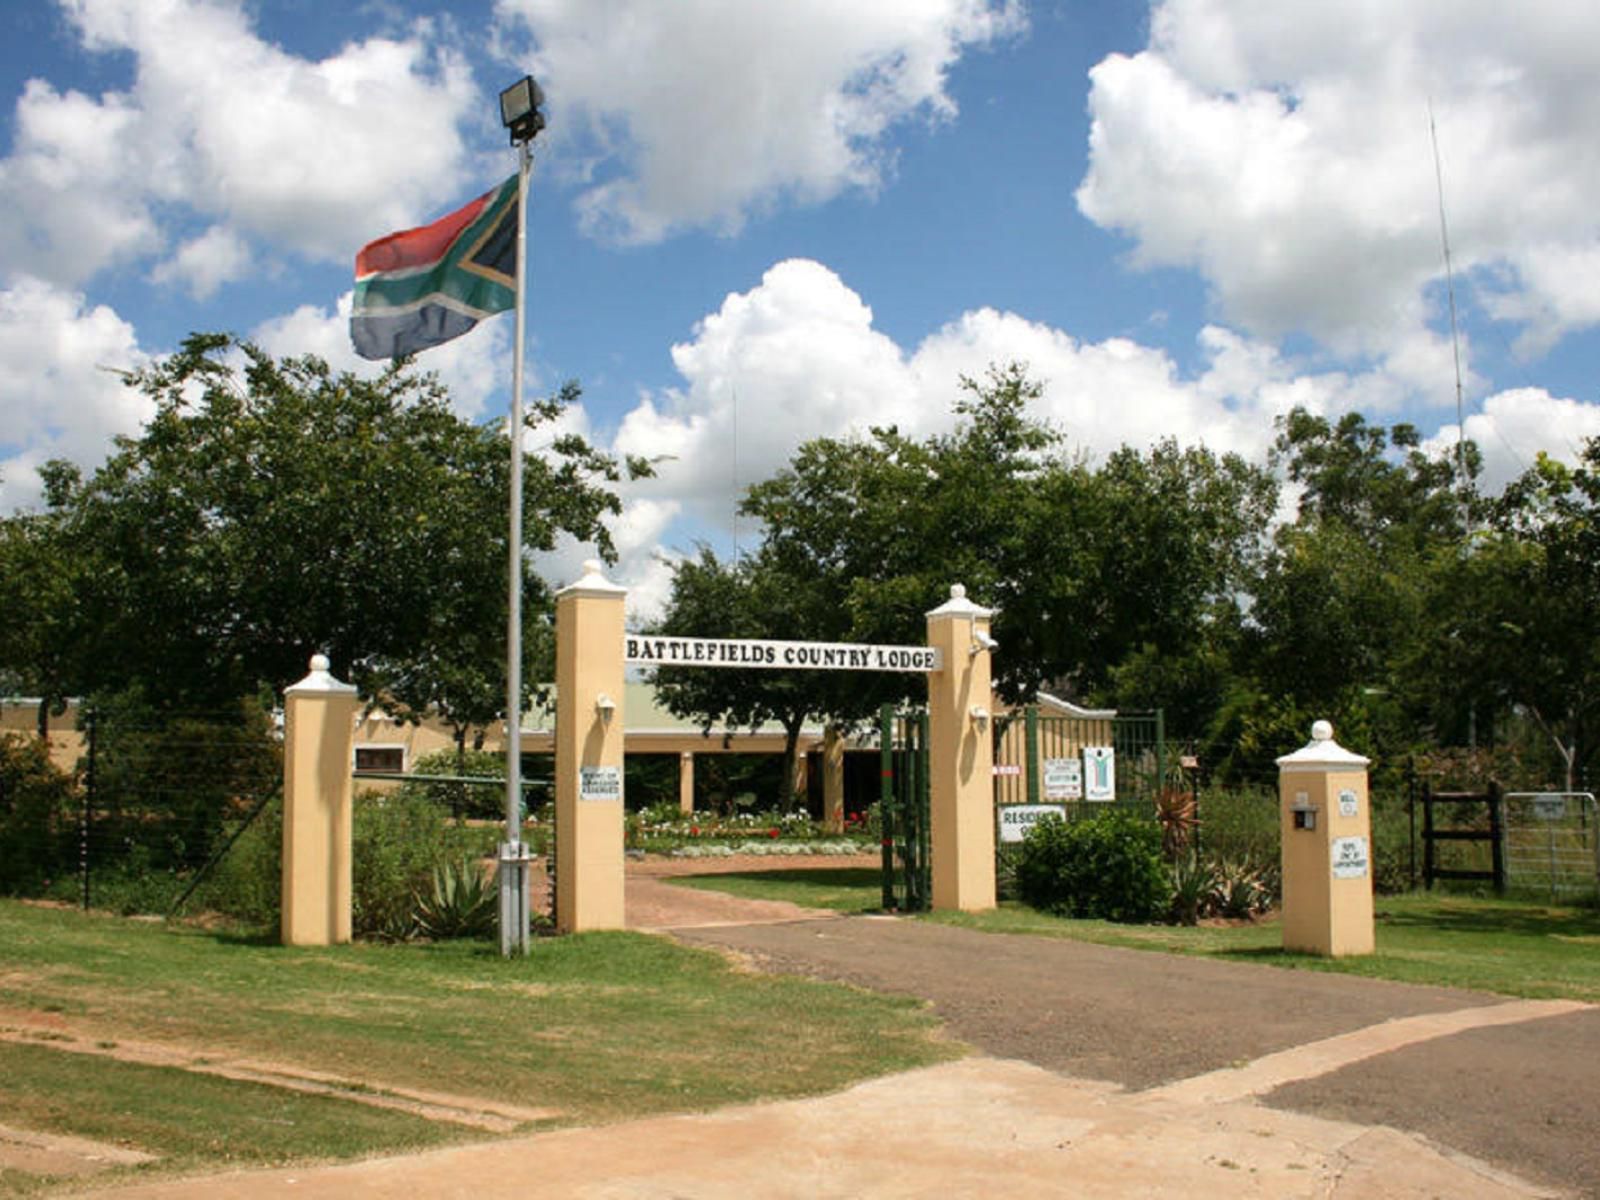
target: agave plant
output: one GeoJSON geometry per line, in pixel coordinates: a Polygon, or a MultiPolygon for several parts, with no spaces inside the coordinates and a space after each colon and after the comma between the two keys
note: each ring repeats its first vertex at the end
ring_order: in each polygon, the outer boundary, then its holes
{"type": "Polygon", "coordinates": [[[1173,893],[1170,910],[1170,919],[1172,923],[1190,926],[1196,925],[1200,917],[1207,913],[1216,885],[1216,876],[1210,864],[1192,853],[1178,859],[1171,867],[1173,893]]]}
{"type": "Polygon", "coordinates": [[[488,936],[493,932],[497,918],[498,898],[497,890],[478,862],[469,857],[440,862],[433,870],[431,894],[417,895],[414,919],[419,934],[436,940],[488,936]]]}
{"type": "Polygon", "coordinates": [[[1214,898],[1217,911],[1224,916],[1232,918],[1249,918],[1269,907],[1272,900],[1271,884],[1256,865],[1246,860],[1235,861],[1224,859],[1217,863],[1215,869],[1214,898]]]}

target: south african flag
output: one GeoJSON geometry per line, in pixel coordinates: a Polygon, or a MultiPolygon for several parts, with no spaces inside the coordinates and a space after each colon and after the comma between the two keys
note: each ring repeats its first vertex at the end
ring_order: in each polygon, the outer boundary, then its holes
{"type": "Polygon", "coordinates": [[[392,358],[434,347],[469,331],[480,319],[515,307],[515,266],[518,178],[514,175],[492,191],[426,226],[394,233],[368,244],[357,254],[355,287],[350,326],[355,352],[368,359],[392,358]]]}

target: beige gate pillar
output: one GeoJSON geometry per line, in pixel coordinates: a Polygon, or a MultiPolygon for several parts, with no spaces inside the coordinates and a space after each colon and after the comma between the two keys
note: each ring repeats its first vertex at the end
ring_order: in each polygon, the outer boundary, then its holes
{"type": "Polygon", "coordinates": [[[695,757],[693,751],[684,751],[680,753],[679,766],[679,800],[680,810],[683,815],[692,815],[694,808],[694,795],[695,757]]]}
{"type": "Polygon", "coordinates": [[[1288,950],[1334,957],[1369,954],[1375,949],[1367,759],[1334,743],[1330,723],[1316,721],[1310,744],[1280,759],[1281,868],[1283,895],[1283,947],[1288,950]]]}
{"type": "Polygon", "coordinates": [[[286,945],[330,945],[350,942],[352,934],[352,767],[356,688],[331,676],[327,657],[319,654],[311,657],[309,675],[285,691],[284,792],[283,796],[281,941],[286,945]]]}
{"type": "Polygon", "coordinates": [[[822,753],[822,763],[824,786],[824,826],[829,833],[840,834],[844,829],[844,766],[845,740],[839,728],[830,725],[825,732],[822,753]]]}
{"type": "Polygon", "coordinates": [[[556,919],[560,933],[624,927],[623,889],[624,833],[622,780],[624,740],[624,613],[626,590],[604,579],[598,561],[588,561],[582,578],[556,593],[556,670],[557,694],[555,739],[557,888],[556,919]]]}
{"type": "Polygon", "coordinates": [[[928,675],[929,698],[931,903],[934,908],[979,911],[996,907],[991,715],[993,709],[988,624],[993,612],[967,600],[964,586],[952,585],[950,601],[927,614],[928,645],[941,652],[942,668],[928,675]]]}

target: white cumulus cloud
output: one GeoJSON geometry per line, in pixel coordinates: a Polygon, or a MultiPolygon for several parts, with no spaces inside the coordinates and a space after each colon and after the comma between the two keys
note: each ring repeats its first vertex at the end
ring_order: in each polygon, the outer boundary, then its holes
{"type": "Polygon", "coordinates": [[[557,129],[582,129],[568,147],[586,155],[593,180],[578,203],[589,230],[625,242],[651,242],[690,226],[735,233],[749,216],[785,199],[811,204],[852,189],[874,190],[891,167],[884,134],[905,120],[947,120],[956,108],[945,87],[947,72],[966,50],[1018,32],[1025,26],[1020,0],[689,0],[659,5],[626,0],[498,0],[497,10],[506,26],[531,33],[536,45],[530,64],[548,92],[557,129]]]}
{"type": "Polygon", "coordinates": [[[481,104],[464,61],[423,21],[403,40],[373,37],[317,62],[295,56],[257,37],[242,6],[221,0],[60,0],[66,16],[87,52],[131,54],[135,75],[129,90],[91,97],[32,79],[17,102],[12,153],[0,163],[0,203],[12,217],[0,225],[0,260],[42,278],[74,285],[113,265],[158,253],[197,220],[212,227],[157,271],[204,293],[238,271],[245,238],[257,238],[312,259],[343,260],[378,233],[416,223],[464,195],[469,164],[459,128],[481,104]]]}
{"type": "Polygon", "coordinates": [[[1441,243],[1429,112],[1435,116],[1458,286],[1476,287],[1486,309],[1524,325],[1524,349],[1535,350],[1600,318],[1594,273],[1580,268],[1600,257],[1600,157],[1593,152],[1593,130],[1600,119],[1600,7],[1557,0],[1491,5],[1424,0],[1398,4],[1377,0],[1322,6],[1208,0],[1166,0],[1153,6],[1149,45],[1138,54],[1109,56],[1092,69],[1090,163],[1076,199],[1083,215],[1132,239],[1135,264],[1196,269],[1204,276],[1225,319],[1261,335],[1307,332],[1338,352],[1417,360],[1419,332],[1440,322],[1441,243]]]}
{"type": "MultiPolygon", "coordinates": [[[[1143,449],[1166,437],[1263,462],[1275,435],[1274,419],[1297,405],[1327,416],[1394,412],[1417,387],[1407,372],[1382,364],[1363,370],[1333,370],[1298,361],[1271,342],[1216,324],[1199,333],[1200,366],[1185,372],[1166,350],[1119,337],[1093,343],[1017,314],[985,308],[964,312],[913,347],[901,347],[874,326],[871,308],[838,275],[819,262],[795,259],[777,263],[748,291],[729,294],[672,353],[682,384],[643,395],[619,425],[612,448],[661,459],[656,479],[628,486],[617,540],[622,559],[616,577],[659,598],[668,578],[664,564],[705,537],[726,552],[734,531],[734,511],[740,489],[774,474],[810,438],[864,436],[870,427],[893,424],[916,438],[951,429],[961,376],[982,380],[989,365],[1022,362],[1046,390],[1031,413],[1066,434],[1068,450],[1100,457],[1126,444],[1143,449]]],[[[1500,421],[1500,438],[1522,441],[1529,462],[1539,447],[1557,452],[1600,422],[1600,406],[1542,396],[1541,405],[1505,392],[1485,402],[1485,418],[1500,421]]],[[[1413,348],[1397,347],[1394,362],[1431,361],[1439,347],[1424,337],[1413,348]]],[[[573,575],[583,555],[575,546],[551,565],[558,577],[573,575]]],[[[1469,434],[1486,446],[1488,430],[1469,423],[1469,434]]],[[[746,523],[739,533],[752,546],[759,532],[746,523]]],[[[634,610],[651,611],[642,592],[634,610]]]]}
{"type": "MultiPolygon", "coordinates": [[[[1586,440],[1600,436],[1600,405],[1550,395],[1544,388],[1526,387],[1502,391],[1485,398],[1480,410],[1465,419],[1466,437],[1481,450],[1484,470],[1479,481],[1479,490],[1493,495],[1534,464],[1541,453],[1570,465],[1576,465],[1586,440]]],[[[1453,423],[1443,427],[1423,445],[1433,455],[1454,455],[1460,427],[1453,423]]]]}
{"type": "Polygon", "coordinates": [[[150,358],[139,346],[132,326],[106,305],[90,305],[82,295],[31,277],[17,277],[0,291],[0,512],[38,505],[42,497],[38,468],[53,457],[72,461],[88,474],[106,457],[113,434],[135,434],[153,410],[145,397],[126,386],[121,373],[145,365],[150,358]]]}

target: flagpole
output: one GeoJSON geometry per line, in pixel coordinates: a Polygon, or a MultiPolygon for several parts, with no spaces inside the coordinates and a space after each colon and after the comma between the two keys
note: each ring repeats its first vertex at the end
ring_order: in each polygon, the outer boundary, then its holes
{"type": "Polygon", "coordinates": [[[511,448],[508,553],[508,570],[506,791],[505,800],[506,829],[500,857],[500,926],[502,955],[508,957],[529,952],[528,867],[530,856],[521,841],[521,810],[522,624],[521,601],[523,560],[522,556],[524,326],[527,275],[526,264],[527,199],[532,160],[530,140],[518,141],[519,157],[515,281],[513,373],[510,425],[511,448]]]}

